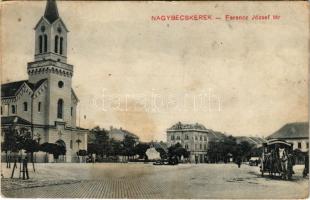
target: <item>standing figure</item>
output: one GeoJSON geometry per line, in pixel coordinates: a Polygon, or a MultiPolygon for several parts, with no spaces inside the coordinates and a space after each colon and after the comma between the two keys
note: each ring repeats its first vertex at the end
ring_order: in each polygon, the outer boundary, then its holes
{"type": "Polygon", "coordinates": [[[303,177],[306,177],[308,175],[309,171],[309,156],[307,153],[305,156],[305,167],[303,171],[303,177]]]}
{"type": "Polygon", "coordinates": [[[236,162],[238,166],[239,169],[241,166],[242,160],[240,156],[238,156],[236,160],[236,162]]]}

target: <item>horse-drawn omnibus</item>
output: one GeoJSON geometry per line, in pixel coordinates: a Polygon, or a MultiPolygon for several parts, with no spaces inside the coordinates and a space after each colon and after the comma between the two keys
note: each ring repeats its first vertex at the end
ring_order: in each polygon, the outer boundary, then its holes
{"type": "Polygon", "coordinates": [[[275,176],[279,175],[283,179],[291,179],[293,172],[293,161],[292,144],[285,141],[283,140],[274,139],[267,141],[267,143],[263,143],[262,148],[262,153],[260,170],[263,177],[265,172],[268,172],[270,176],[275,176]]]}

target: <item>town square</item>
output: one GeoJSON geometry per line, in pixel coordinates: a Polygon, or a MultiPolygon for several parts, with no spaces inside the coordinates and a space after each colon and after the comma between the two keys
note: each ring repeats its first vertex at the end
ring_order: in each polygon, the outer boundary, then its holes
{"type": "MultiPolygon", "coordinates": [[[[268,198],[275,195],[279,198],[291,198],[306,197],[308,192],[308,180],[302,177],[302,169],[301,165],[296,167],[294,177],[292,181],[283,181],[279,179],[271,179],[267,177],[261,177],[258,167],[252,167],[248,165],[243,165],[239,168],[234,164],[187,164],[175,166],[155,166],[151,164],[135,163],[118,163],[74,164],[67,163],[47,164],[37,164],[37,172],[29,174],[33,177],[33,180],[27,180],[19,185],[2,186],[2,194],[8,197],[41,198],[144,198],[163,198],[167,199],[184,198],[215,198],[219,196],[223,198],[268,198]],[[27,181],[33,185],[26,185],[27,181]]],[[[3,180],[2,184],[7,184],[3,180]]],[[[9,172],[6,176],[10,176],[9,172]]]]}
{"type": "Polygon", "coordinates": [[[186,2],[140,2],[67,1],[45,0],[44,1],[4,2],[1,29],[1,43],[3,48],[1,75],[1,195],[6,198],[76,198],[175,199],[265,199],[277,198],[294,199],[307,198],[309,194],[309,173],[308,64],[307,43],[310,33],[304,29],[308,13],[303,2],[296,3],[290,7],[274,3],[278,10],[275,14],[271,5],[246,2],[232,5],[228,2],[204,2],[193,4],[186,2]],[[254,16],[255,20],[241,20],[248,16],[254,16]],[[170,16],[163,20],[153,16],[170,16]]]}

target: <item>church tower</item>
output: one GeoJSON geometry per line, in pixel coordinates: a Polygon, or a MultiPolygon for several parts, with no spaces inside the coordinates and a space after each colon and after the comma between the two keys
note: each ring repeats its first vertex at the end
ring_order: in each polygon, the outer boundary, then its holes
{"type": "Polygon", "coordinates": [[[76,108],[78,100],[72,89],[73,66],[67,63],[67,38],[68,30],[66,26],[59,15],[55,0],[47,0],[44,14],[34,28],[35,32],[35,48],[34,62],[28,63],[27,71],[29,76],[29,82],[35,85],[35,84],[44,79],[47,81],[46,95],[44,108],[47,111],[45,117],[45,124],[48,125],[62,124],[67,127],[75,127],[76,112],[76,108]]]}
{"type": "Polygon", "coordinates": [[[37,24],[35,28],[35,61],[42,60],[47,60],[49,59],[66,63],[67,59],[66,60],[67,52],[67,36],[68,30],[63,22],[59,16],[57,6],[55,0],[48,0],[46,6],[44,15],[37,24]]]}

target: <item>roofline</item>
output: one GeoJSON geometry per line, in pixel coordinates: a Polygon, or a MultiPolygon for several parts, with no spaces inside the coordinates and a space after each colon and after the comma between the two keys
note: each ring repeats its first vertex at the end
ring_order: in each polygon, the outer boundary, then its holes
{"type": "Polygon", "coordinates": [[[43,20],[49,24],[51,25],[57,22],[58,21],[60,21],[64,27],[67,32],[70,32],[65,24],[61,18],[60,16],[58,19],[57,19],[52,23],[51,23],[43,16],[42,16],[37,23],[33,29],[36,30],[39,25],[41,22],[43,20]]]}
{"type": "Polygon", "coordinates": [[[281,139],[285,140],[290,139],[309,139],[309,137],[289,137],[291,138],[285,137],[279,137],[275,138],[271,137],[267,139],[281,139]]]}
{"type": "Polygon", "coordinates": [[[166,131],[167,133],[170,132],[178,132],[182,131],[180,132],[190,131],[194,131],[208,133],[213,131],[208,130],[194,129],[169,129],[171,130],[167,129],[166,131]]]}
{"type": "Polygon", "coordinates": [[[37,29],[38,25],[42,22],[40,21],[43,20],[47,22],[49,24],[51,24],[43,15],[36,24],[34,28],[33,27],[34,30],[37,29]]]}
{"type": "MultiPolygon", "coordinates": [[[[22,84],[15,93],[14,96],[1,96],[1,100],[4,99],[9,99],[13,98],[12,99],[17,97],[20,92],[22,87],[25,85],[32,91],[32,95],[33,94],[43,85],[43,83],[47,81],[47,79],[45,79],[38,88],[34,89],[36,88],[33,89],[29,86],[27,82],[29,80],[23,80],[23,83],[22,84]]],[[[42,79],[38,81],[38,82],[40,81],[44,79],[42,79]]],[[[18,82],[22,82],[20,81],[15,81],[18,82]]],[[[7,83],[5,84],[9,84],[11,83],[7,83]]],[[[13,83],[15,82],[10,82],[13,83]]],[[[2,88],[2,85],[1,86],[2,88]]]]}

